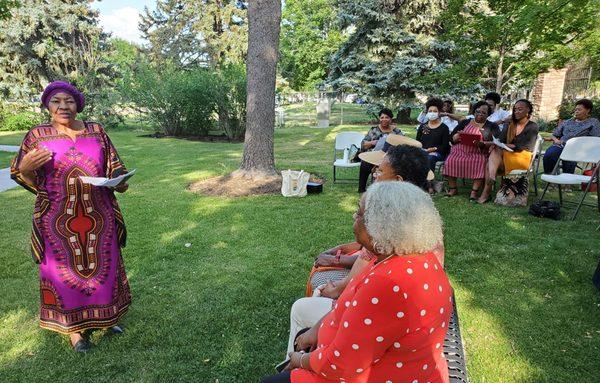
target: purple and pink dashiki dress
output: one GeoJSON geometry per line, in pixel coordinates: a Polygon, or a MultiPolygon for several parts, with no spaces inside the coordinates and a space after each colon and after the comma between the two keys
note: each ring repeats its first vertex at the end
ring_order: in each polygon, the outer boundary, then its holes
{"type": "Polygon", "coordinates": [[[125,244],[126,232],[124,221],[112,189],[82,183],[79,176],[107,177],[112,178],[127,172],[104,129],[97,123],[87,122],[82,132],[73,140],[49,124],[34,127],[25,136],[19,152],[11,167],[11,175],[14,180],[36,195],[31,243],[33,259],[39,264],[40,290],[40,327],[63,333],[79,332],[89,328],[107,328],[115,325],[130,306],[131,297],[120,249],[125,244]],[[35,172],[36,185],[31,185],[23,178],[18,169],[21,160],[27,152],[43,146],[53,153],[52,159],[35,172]]]}

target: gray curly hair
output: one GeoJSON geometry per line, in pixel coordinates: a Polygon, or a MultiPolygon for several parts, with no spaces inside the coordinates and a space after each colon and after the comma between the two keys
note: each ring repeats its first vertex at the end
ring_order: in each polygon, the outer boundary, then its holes
{"type": "Polygon", "coordinates": [[[441,218],[429,195],[411,183],[398,181],[374,183],[366,192],[364,204],[364,220],[367,231],[372,239],[374,250],[380,254],[399,254],[422,253],[433,249],[443,241],[443,227],[441,218]]]}

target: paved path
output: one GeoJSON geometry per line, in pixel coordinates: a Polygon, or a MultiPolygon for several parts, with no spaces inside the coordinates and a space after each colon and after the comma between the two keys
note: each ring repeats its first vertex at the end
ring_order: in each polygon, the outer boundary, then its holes
{"type": "Polygon", "coordinates": [[[0,192],[13,188],[17,186],[18,186],[10,177],[10,168],[6,168],[4,169],[0,169],[0,192]]]}
{"type": "Polygon", "coordinates": [[[4,145],[0,145],[0,151],[13,152],[18,152],[19,150],[19,146],[4,145]]]}
{"type": "MultiPolygon", "coordinates": [[[[6,168],[4,169],[0,169],[0,192],[19,186],[10,178],[10,168],[6,168]]],[[[13,152],[18,152],[19,148],[18,146],[0,145],[0,151],[13,152]]]]}

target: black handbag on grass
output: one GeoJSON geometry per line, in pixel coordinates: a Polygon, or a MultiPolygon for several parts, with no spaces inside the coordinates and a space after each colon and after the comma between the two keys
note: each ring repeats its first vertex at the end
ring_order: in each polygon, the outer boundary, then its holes
{"type": "Polygon", "coordinates": [[[531,204],[529,210],[529,214],[538,217],[550,218],[558,221],[561,217],[560,204],[556,202],[543,200],[544,201],[537,201],[531,204]]]}

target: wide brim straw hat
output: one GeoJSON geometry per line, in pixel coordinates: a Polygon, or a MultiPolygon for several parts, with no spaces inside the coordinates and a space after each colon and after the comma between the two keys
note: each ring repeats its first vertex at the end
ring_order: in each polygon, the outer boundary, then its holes
{"type": "Polygon", "coordinates": [[[389,134],[386,139],[386,143],[392,146],[407,145],[422,148],[422,143],[412,138],[397,134],[389,134]]]}
{"type": "MultiPolygon", "coordinates": [[[[361,160],[379,167],[385,155],[387,150],[392,146],[405,145],[413,146],[421,148],[422,144],[418,141],[411,138],[399,135],[393,134],[395,135],[388,135],[386,141],[386,145],[384,146],[384,150],[380,150],[360,153],[358,156],[361,160]]],[[[431,181],[435,179],[435,175],[430,169],[427,176],[427,181],[431,181]]]]}

